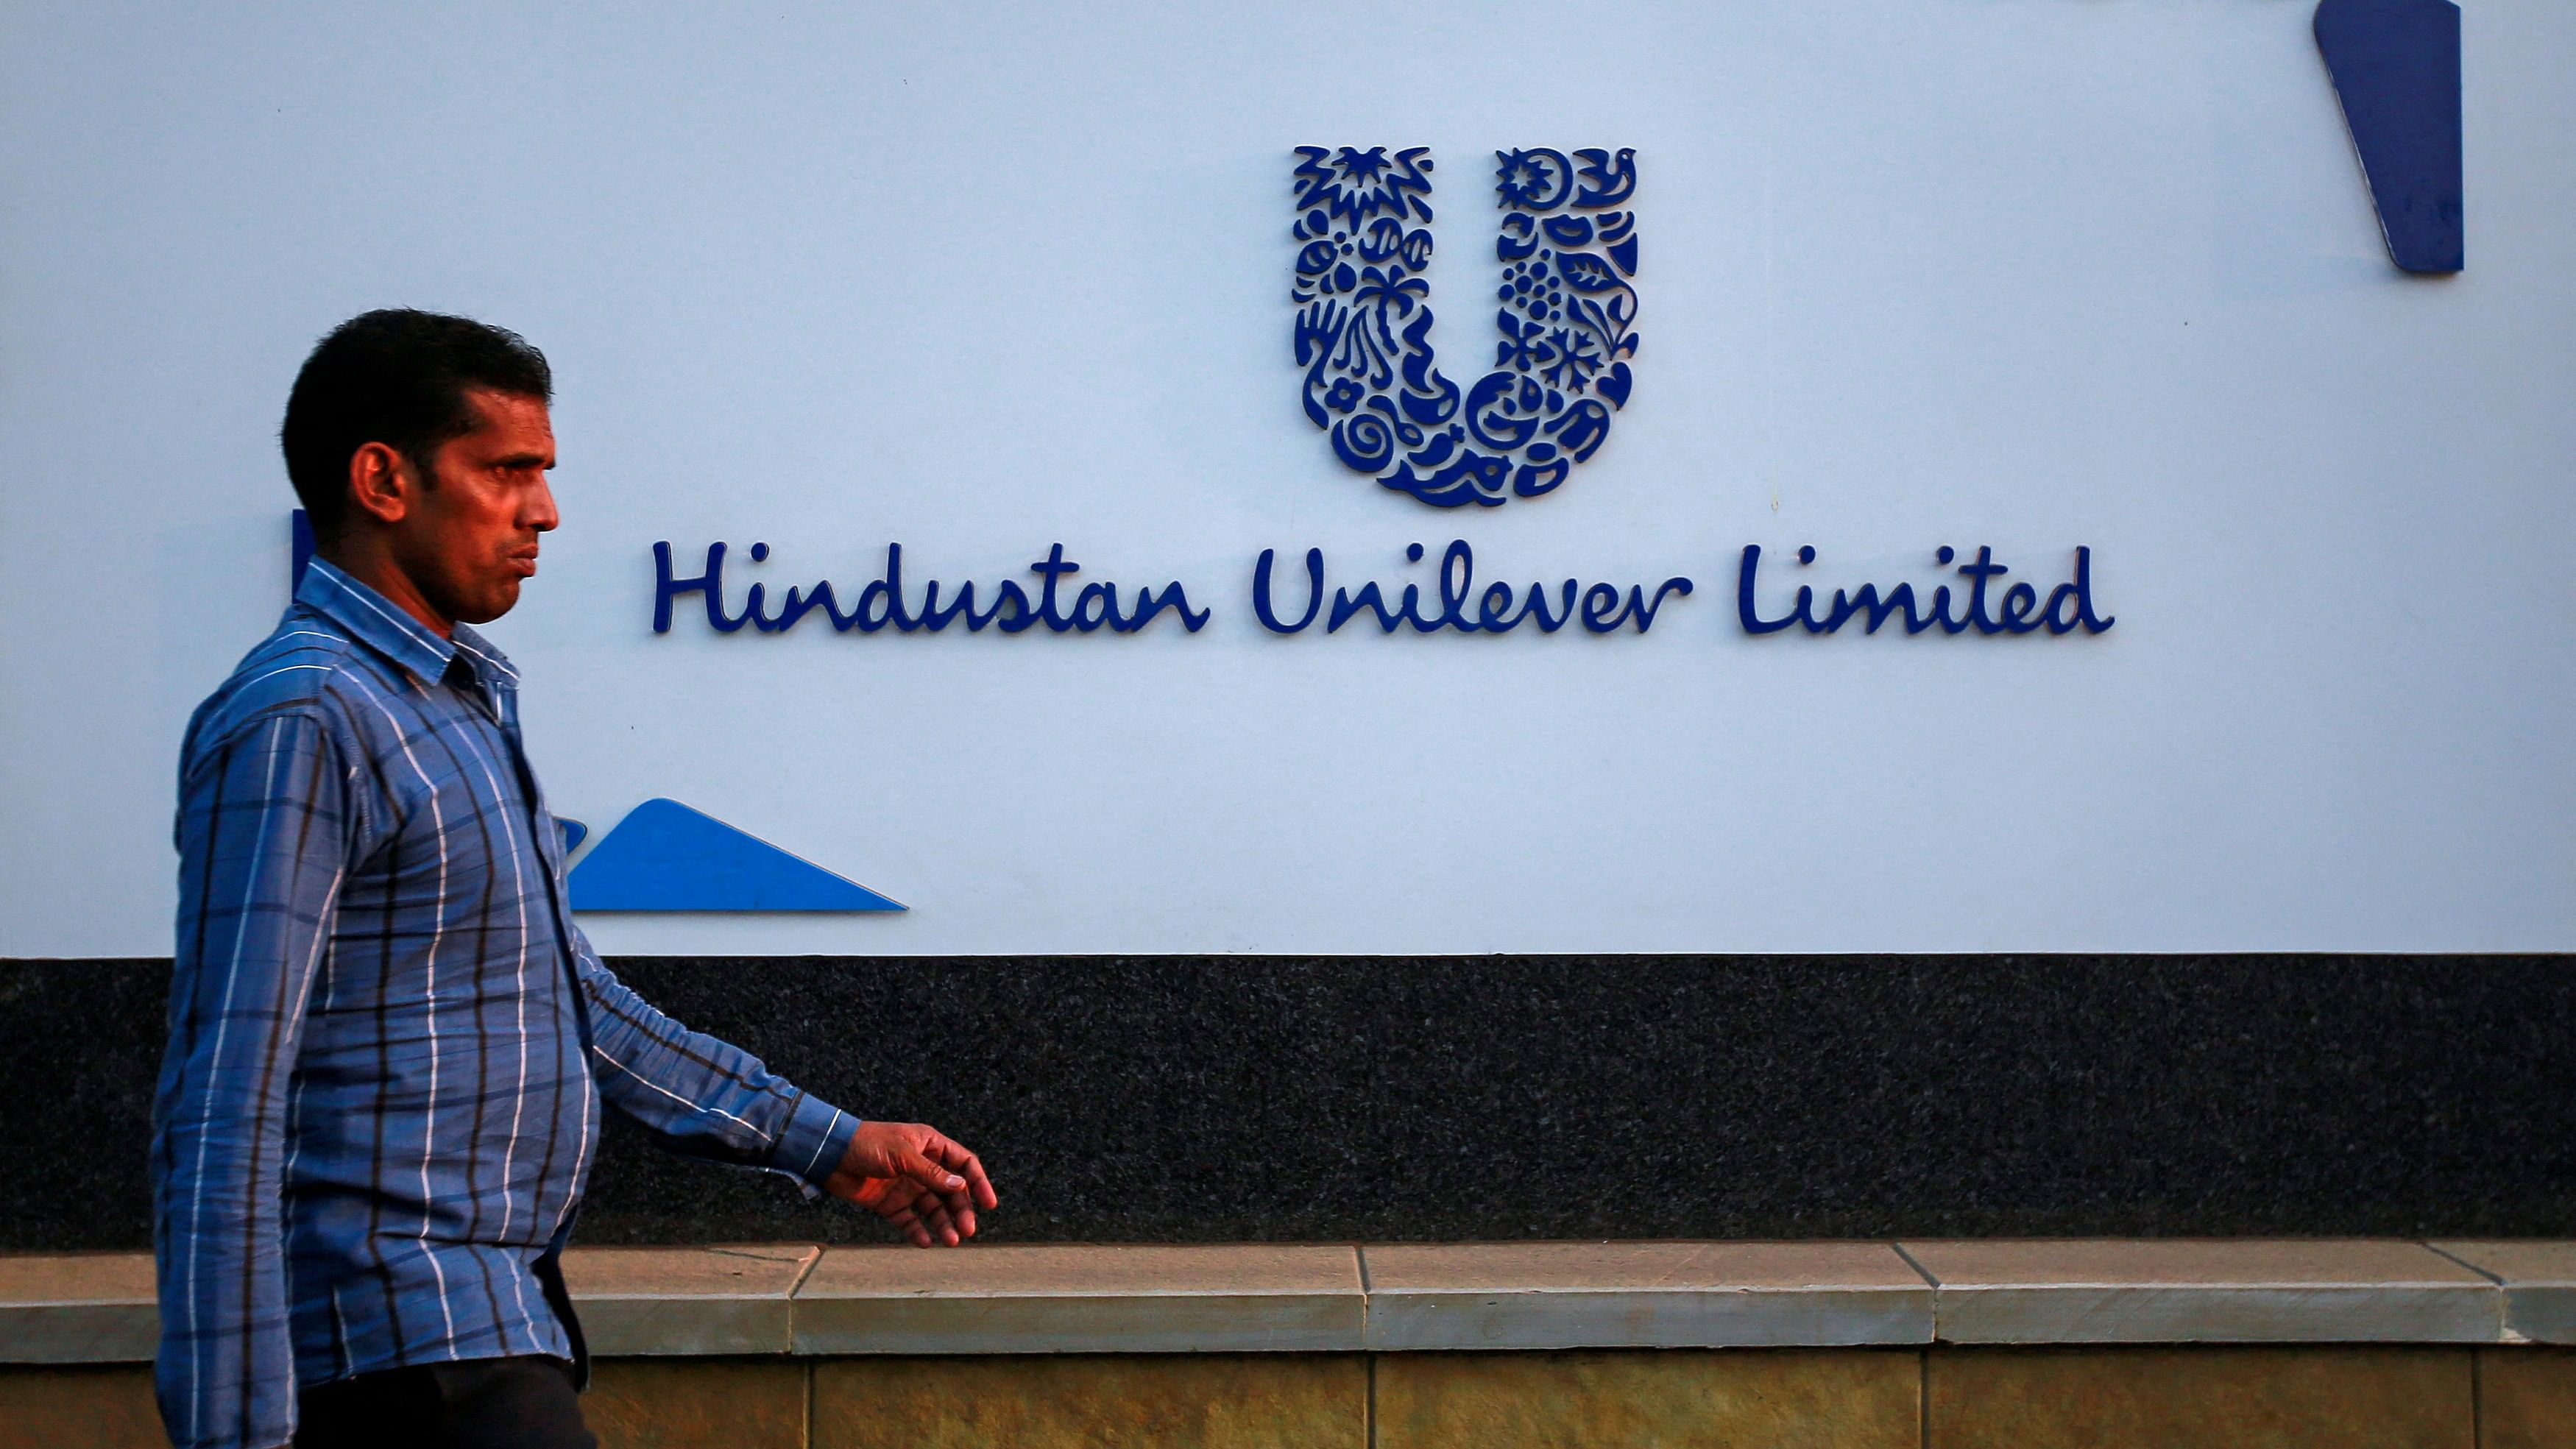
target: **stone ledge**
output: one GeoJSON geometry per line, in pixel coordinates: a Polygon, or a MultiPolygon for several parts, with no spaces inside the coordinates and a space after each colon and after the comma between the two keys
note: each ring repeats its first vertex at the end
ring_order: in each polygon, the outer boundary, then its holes
{"type": "Polygon", "coordinates": [[[793,1335],[792,1296],[822,1254],[815,1246],[767,1244],[708,1248],[596,1248],[567,1250],[564,1259],[564,1276],[594,1356],[783,1354],[791,1350],[793,1335]]]}
{"type": "MultiPolygon", "coordinates": [[[[2506,1242],[2060,1240],[1904,1243],[1556,1243],[1354,1246],[987,1246],[958,1251],[767,1244],[709,1248],[574,1250],[565,1269],[595,1352],[603,1357],[1258,1352],[2102,1343],[2576,1343],[2576,1243],[2506,1242]]],[[[134,1363],[151,1359],[158,1328],[148,1254],[0,1256],[0,1364],[134,1363]]]]}
{"type": "Polygon", "coordinates": [[[1617,1242],[1391,1246],[1363,1249],[1368,1278],[1366,1345],[1376,1350],[1420,1350],[1837,1346],[1929,1343],[1934,1323],[1934,1290],[1887,1245],[1868,1243],[1617,1242]]]}
{"type": "Polygon", "coordinates": [[[67,1255],[0,1256],[0,1363],[67,1364],[148,1361],[154,1357],[159,1333],[154,1263],[149,1254],[75,1254],[67,1255]]]}
{"type": "Polygon", "coordinates": [[[2494,1343],[2503,1341],[2502,1296],[2495,1282],[2420,1244],[2380,1240],[2034,1240],[1908,1243],[1901,1247],[1936,1282],[1936,1333],[1941,1342],[2001,1344],[2218,1343],[2494,1343]]]}
{"type": "Polygon", "coordinates": [[[2430,1245],[2500,1283],[2503,1292],[2505,1337],[2538,1343],[2576,1346],[2576,1242],[2520,1241],[2439,1241],[2430,1245]]]}
{"type": "Polygon", "coordinates": [[[1058,1245],[926,1251],[901,1247],[830,1250],[796,1296],[795,1351],[804,1354],[1133,1353],[1356,1350],[1361,1347],[1367,1307],[1355,1249],[1344,1246],[1246,1246],[1224,1247],[1058,1245]]]}

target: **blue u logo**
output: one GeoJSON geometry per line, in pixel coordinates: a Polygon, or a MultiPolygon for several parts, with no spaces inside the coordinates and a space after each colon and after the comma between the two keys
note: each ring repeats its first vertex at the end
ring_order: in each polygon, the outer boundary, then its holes
{"type": "Polygon", "coordinates": [[[1301,147],[1294,175],[1296,201],[1295,358],[1304,371],[1303,407],[1345,465],[1433,506],[1495,505],[1551,492],[1600,448],[1634,384],[1637,240],[1629,202],[1635,188],[1634,151],[1526,149],[1497,152],[1499,336],[1492,369],[1463,394],[1435,365],[1427,267],[1433,248],[1429,148],[1301,147]]]}

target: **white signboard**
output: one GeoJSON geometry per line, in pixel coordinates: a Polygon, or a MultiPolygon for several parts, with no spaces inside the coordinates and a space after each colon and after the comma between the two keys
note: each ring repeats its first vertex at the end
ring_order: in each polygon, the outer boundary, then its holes
{"type": "Polygon", "coordinates": [[[673,798],[906,904],[903,913],[597,913],[585,924],[610,953],[2490,950],[2576,948],[2576,478],[2576,224],[2576,9],[2542,0],[2473,4],[2464,27],[2469,269],[2430,279],[2392,268],[2302,4],[2207,0],[1676,4],[632,8],[580,15],[493,8],[17,10],[7,24],[0,392],[0,956],[161,955],[170,950],[172,771],[183,721],[285,604],[289,494],[273,441],[288,382],[319,333],[377,305],[454,310],[523,331],[557,366],[562,524],[517,612],[487,630],[523,668],[531,746],[557,811],[604,831],[645,799],[673,798]],[[684,580],[725,544],[723,618],[827,579],[848,615],[899,545],[904,588],[1058,584],[1065,621],[1091,582],[1187,594],[1142,628],[840,628],[819,608],[784,630],[710,628],[703,594],[676,593],[657,633],[657,542],[684,580]],[[1387,385],[1336,390],[1320,303],[1395,316],[1387,385]],[[1380,586],[1340,627],[1272,628],[1253,583],[1267,552],[1275,623],[1307,608],[1311,549],[1330,592],[1380,586]],[[1426,190],[1372,197],[1371,150],[1425,164],[1426,190]],[[1408,350],[1386,286],[1440,317],[1408,350]],[[1410,442],[1343,426],[1373,408],[1410,442]]]}

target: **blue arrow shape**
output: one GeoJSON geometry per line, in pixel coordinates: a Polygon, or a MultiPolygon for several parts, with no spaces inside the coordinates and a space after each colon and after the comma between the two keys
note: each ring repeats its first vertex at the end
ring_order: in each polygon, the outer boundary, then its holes
{"type": "Polygon", "coordinates": [[[741,912],[827,911],[831,912],[902,911],[905,906],[677,801],[657,797],[638,806],[613,828],[569,874],[570,905],[576,911],[741,912]]]}

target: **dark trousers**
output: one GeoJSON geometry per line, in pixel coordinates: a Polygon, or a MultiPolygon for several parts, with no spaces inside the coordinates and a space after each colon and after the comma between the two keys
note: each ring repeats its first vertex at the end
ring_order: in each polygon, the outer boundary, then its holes
{"type": "Polygon", "coordinates": [[[300,1395],[296,1449],[596,1449],[596,1441],[582,1423],[572,1365],[551,1357],[523,1356],[413,1366],[368,1373],[316,1387],[300,1395]]]}

